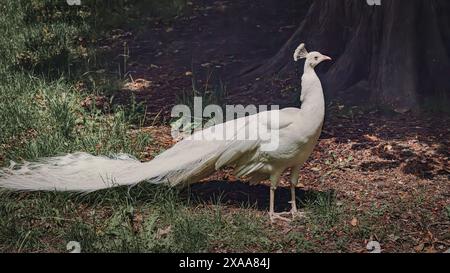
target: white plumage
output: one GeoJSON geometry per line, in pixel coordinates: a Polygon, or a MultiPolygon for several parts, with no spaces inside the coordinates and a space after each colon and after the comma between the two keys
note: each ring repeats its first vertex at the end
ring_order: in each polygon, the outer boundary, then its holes
{"type": "Polygon", "coordinates": [[[133,185],[145,180],[151,183],[182,187],[201,180],[223,167],[234,166],[236,175],[250,177],[253,184],[266,179],[271,179],[270,212],[271,219],[282,218],[274,212],[274,193],[283,172],[292,167],[291,189],[292,193],[292,212],[296,214],[295,195],[295,187],[298,183],[299,169],[309,157],[320,135],[325,112],[324,98],[321,83],[313,68],[321,62],[330,58],[317,52],[308,53],[302,43],[294,52],[294,61],[306,58],[302,83],[301,108],[290,108],[265,112],[231,121],[200,131],[177,144],[151,161],[144,164],[126,155],[110,158],[80,153],[42,159],[36,162],[27,162],[6,168],[0,170],[0,187],[22,191],[53,190],[60,191],[89,192],[122,185],[133,185]],[[256,137],[245,140],[238,136],[255,130],[253,128],[263,128],[279,136],[279,146],[275,149],[263,149],[271,140],[266,138],[256,137]]]}

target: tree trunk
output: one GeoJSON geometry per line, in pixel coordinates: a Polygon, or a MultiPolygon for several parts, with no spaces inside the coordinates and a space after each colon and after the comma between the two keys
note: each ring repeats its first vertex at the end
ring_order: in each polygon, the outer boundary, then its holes
{"type": "Polygon", "coordinates": [[[405,112],[419,107],[423,98],[450,90],[450,64],[449,60],[450,44],[450,22],[447,16],[450,11],[449,0],[381,0],[381,6],[369,6],[366,0],[315,0],[302,24],[277,54],[263,65],[246,75],[252,78],[277,74],[286,74],[293,70],[292,52],[301,42],[305,42],[309,50],[316,50],[333,57],[335,61],[331,66],[326,67],[321,76],[324,87],[328,96],[345,100],[356,104],[369,101],[386,106],[398,112],[405,112]]]}

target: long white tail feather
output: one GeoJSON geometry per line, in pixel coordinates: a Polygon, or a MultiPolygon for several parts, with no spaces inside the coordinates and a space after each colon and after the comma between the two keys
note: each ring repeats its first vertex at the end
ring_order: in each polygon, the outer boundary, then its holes
{"type": "Polygon", "coordinates": [[[0,169],[0,187],[16,190],[29,191],[41,190],[50,191],[66,191],[89,192],[121,185],[131,185],[137,183],[141,179],[139,169],[142,168],[142,163],[130,157],[120,157],[115,159],[82,153],[77,153],[42,159],[36,162],[27,162],[20,164],[15,164],[9,168],[0,169]]]}
{"type": "Polygon", "coordinates": [[[218,151],[212,145],[209,150],[204,144],[203,147],[191,147],[192,154],[179,153],[179,147],[176,146],[166,152],[169,156],[164,153],[150,162],[142,163],[127,155],[119,155],[113,158],[101,156],[95,156],[85,153],[77,153],[41,159],[36,162],[26,162],[19,164],[14,163],[8,168],[0,169],[0,187],[20,191],[50,191],[89,192],[120,186],[131,186],[145,180],[154,184],[166,184],[170,186],[183,186],[214,171],[214,163],[209,161],[214,161],[214,153],[218,151]]]}

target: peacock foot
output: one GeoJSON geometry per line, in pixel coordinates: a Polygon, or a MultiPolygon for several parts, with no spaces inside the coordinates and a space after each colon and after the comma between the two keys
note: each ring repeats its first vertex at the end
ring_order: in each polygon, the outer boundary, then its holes
{"type": "Polygon", "coordinates": [[[289,212],[285,212],[279,213],[277,215],[285,219],[288,219],[290,221],[294,220],[299,219],[305,218],[305,212],[297,211],[299,210],[292,208],[289,212]],[[290,217],[288,216],[292,217],[292,220],[284,217],[290,217]]]}
{"type": "Polygon", "coordinates": [[[291,222],[292,220],[288,218],[283,217],[282,215],[284,215],[287,213],[269,213],[269,216],[272,224],[275,223],[276,220],[279,220],[285,222],[291,222]]]}

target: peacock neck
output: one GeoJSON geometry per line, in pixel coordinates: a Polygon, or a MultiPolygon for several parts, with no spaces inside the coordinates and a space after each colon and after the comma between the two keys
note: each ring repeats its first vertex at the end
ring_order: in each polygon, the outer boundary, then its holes
{"type": "Polygon", "coordinates": [[[302,79],[302,84],[301,105],[301,112],[310,119],[314,122],[318,124],[322,124],[324,119],[325,113],[325,104],[322,86],[320,80],[312,67],[308,66],[305,66],[305,70],[302,79]]]}

